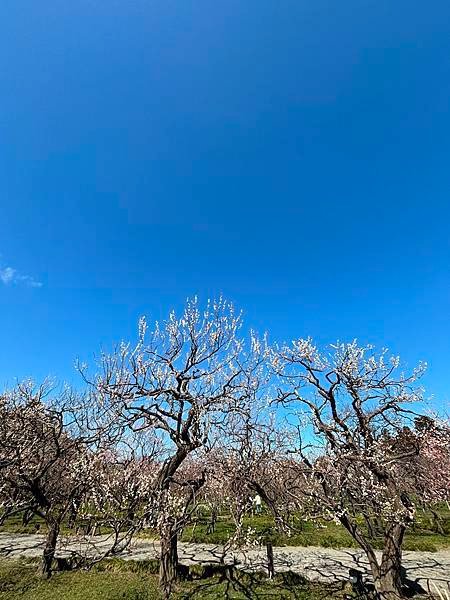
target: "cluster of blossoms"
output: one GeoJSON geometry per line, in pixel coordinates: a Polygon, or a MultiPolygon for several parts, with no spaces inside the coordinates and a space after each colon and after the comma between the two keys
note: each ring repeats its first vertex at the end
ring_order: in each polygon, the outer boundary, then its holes
{"type": "Polygon", "coordinates": [[[418,473],[425,502],[433,503],[450,501],[450,422],[442,420],[434,420],[425,430],[419,434],[420,446],[420,452],[418,458],[418,473]]]}

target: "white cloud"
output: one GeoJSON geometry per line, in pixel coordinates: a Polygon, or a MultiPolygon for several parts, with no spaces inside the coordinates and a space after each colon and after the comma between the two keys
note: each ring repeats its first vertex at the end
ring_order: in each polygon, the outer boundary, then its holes
{"type": "Polygon", "coordinates": [[[5,285],[7,285],[13,281],[16,271],[10,267],[3,268],[5,269],[0,270],[0,278],[5,285]]]}
{"type": "Polygon", "coordinates": [[[10,285],[14,285],[21,284],[30,287],[42,287],[42,283],[34,279],[33,277],[19,273],[17,270],[11,267],[0,268],[0,281],[6,286],[10,285]]]}

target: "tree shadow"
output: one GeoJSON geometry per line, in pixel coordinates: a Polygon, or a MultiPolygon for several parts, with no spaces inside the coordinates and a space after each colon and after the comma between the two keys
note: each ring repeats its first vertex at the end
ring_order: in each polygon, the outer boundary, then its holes
{"type": "Polygon", "coordinates": [[[303,600],[307,597],[308,591],[314,590],[314,600],[325,600],[333,596],[334,592],[342,592],[343,585],[316,584],[309,582],[301,576],[290,571],[277,574],[272,580],[261,573],[242,571],[231,565],[209,565],[200,578],[193,581],[189,590],[182,593],[180,597],[183,600],[199,600],[203,598],[222,598],[226,600],[232,600],[238,595],[248,600],[258,600],[287,598],[303,600]]]}

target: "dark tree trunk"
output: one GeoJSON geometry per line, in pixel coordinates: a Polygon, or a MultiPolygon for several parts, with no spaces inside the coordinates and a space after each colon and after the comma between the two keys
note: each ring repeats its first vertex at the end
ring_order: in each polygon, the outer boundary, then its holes
{"type": "Polygon", "coordinates": [[[28,525],[33,517],[33,512],[31,509],[27,509],[23,512],[22,519],[22,523],[24,527],[28,525]]]}
{"type": "MultiPolygon", "coordinates": [[[[177,535],[178,533],[176,519],[170,515],[163,518],[162,523],[159,528],[160,540],[161,547],[160,556],[159,584],[165,598],[169,598],[178,576],[178,566],[177,535]]],[[[189,454],[196,446],[189,443],[183,443],[177,447],[175,454],[165,462],[159,474],[155,487],[160,492],[164,492],[169,489],[170,482],[180,466],[189,454]]]]}
{"type": "Polygon", "coordinates": [[[382,555],[381,564],[379,564],[372,545],[362,533],[356,523],[352,522],[345,514],[339,518],[341,523],[349,532],[365,553],[369,563],[374,582],[378,600],[400,600],[404,597],[402,593],[401,568],[401,562],[402,554],[401,549],[405,530],[405,526],[401,524],[392,525],[386,529],[384,537],[384,547],[382,555]]]}
{"type": "Polygon", "coordinates": [[[271,579],[275,576],[274,562],[273,547],[271,542],[267,542],[266,547],[268,563],[267,565],[268,573],[269,578],[271,579]]]}
{"type": "Polygon", "coordinates": [[[254,491],[260,496],[267,506],[272,514],[277,532],[281,534],[286,534],[288,529],[286,526],[285,520],[282,516],[277,509],[275,502],[269,497],[264,488],[257,483],[258,482],[251,481],[250,484],[254,491]]]}
{"type": "Polygon", "coordinates": [[[430,510],[432,517],[432,525],[433,531],[439,534],[444,535],[445,535],[445,531],[444,531],[442,523],[442,519],[438,513],[438,512],[430,508],[430,510]]]}
{"type": "Polygon", "coordinates": [[[79,505],[79,501],[75,501],[71,506],[69,512],[68,523],[68,527],[71,529],[75,528],[76,521],[78,516],[79,505]]]}
{"type": "Polygon", "coordinates": [[[383,523],[379,516],[370,516],[363,513],[363,517],[367,527],[368,534],[371,539],[375,539],[384,535],[384,528],[383,523]]]}
{"type": "Polygon", "coordinates": [[[379,598],[383,600],[398,600],[404,597],[402,591],[402,545],[405,529],[404,524],[396,524],[389,527],[385,533],[385,540],[381,563],[378,569],[378,573],[374,573],[375,587],[379,598]]]}
{"type": "Polygon", "coordinates": [[[10,507],[7,507],[4,511],[2,515],[0,517],[0,526],[4,524],[4,523],[13,511],[10,507]]]}
{"type": "Polygon", "coordinates": [[[207,527],[207,534],[209,534],[214,533],[217,520],[218,516],[218,511],[216,506],[212,506],[210,520],[207,527]]]}
{"type": "Polygon", "coordinates": [[[52,565],[55,554],[56,545],[59,533],[59,523],[55,522],[49,524],[49,528],[46,540],[46,544],[44,550],[42,559],[41,570],[42,575],[47,578],[51,576],[52,569],[52,565]]]}
{"type": "Polygon", "coordinates": [[[173,588],[178,576],[178,565],[177,536],[175,524],[173,518],[168,518],[165,523],[160,529],[160,542],[161,546],[160,553],[160,558],[159,581],[164,598],[170,598],[173,588]]]}
{"type": "Polygon", "coordinates": [[[373,525],[372,520],[369,516],[364,513],[363,512],[363,517],[365,521],[367,528],[369,537],[373,540],[376,536],[376,533],[373,525]]]}

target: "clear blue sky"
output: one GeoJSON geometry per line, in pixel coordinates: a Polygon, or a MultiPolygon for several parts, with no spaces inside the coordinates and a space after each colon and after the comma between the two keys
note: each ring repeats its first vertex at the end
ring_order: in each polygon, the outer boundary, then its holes
{"type": "Polygon", "coordinates": [[[93,353],[135,333],[138,315],[159,318],[190,295],[211,296],[221,292],[245,310],[248,324],[269,331],[276,340],[311,335],[323,342],[355,338],[391,348],[412,365],[422,358],[431,364],[425,384],[439,401],[449,398],[450,332],[450,6],[448,1],[389,0],[305,1],[76,0],[2,0],[0,7],[0,264],[1,384],[27,374],[39,378],[49,373],[74,381],[74,357],[89,360],[93,353]]]}

